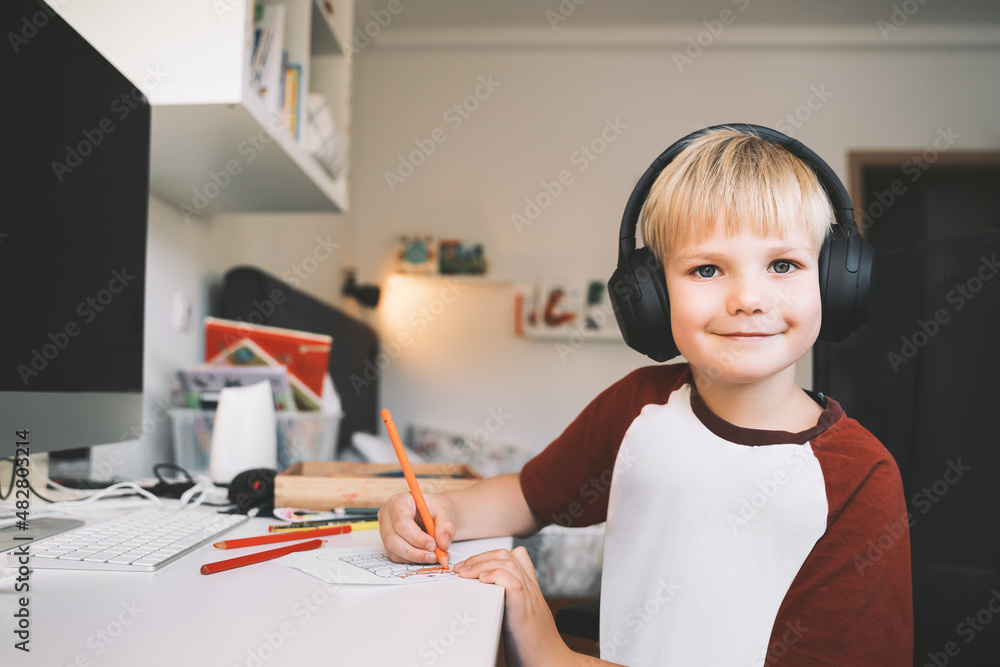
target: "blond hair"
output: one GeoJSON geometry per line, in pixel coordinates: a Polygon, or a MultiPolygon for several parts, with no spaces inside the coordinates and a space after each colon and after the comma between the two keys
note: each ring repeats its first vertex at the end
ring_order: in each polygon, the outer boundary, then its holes
{"type": "Polygon", "coordinates": [[[817,253],[834,222],[834,213],[830,201],[811,168],[780,146],[760,137],[729,129],[718,129],[696,138],[670,162],[655,180],[641,213],[642,232],[645,243],[661,262],[676,248],[692,243],[699,243],[713,236],[721,223],[727,236],[748,232],[760,236],[787,236],[796,225],[805,224],[817,253]],[[796,204],[800,215],[796,216],[796,204]]]}

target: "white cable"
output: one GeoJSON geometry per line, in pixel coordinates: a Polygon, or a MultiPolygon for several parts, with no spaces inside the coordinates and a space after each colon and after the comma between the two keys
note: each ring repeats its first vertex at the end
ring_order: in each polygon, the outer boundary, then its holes
{"type": "MultiPolygon", "coordinates": [[[[163,505],[162,500],[132,482],[122,482],[90,494],[86,497],[78,500],[59,501],[42,506],[33,508],[30,512],[30,518],[41,518],[49,516],[63,516],[69,514],[86,514],[88,510],[102,510],[134,507],[138,505],[147,505],[151,502],[155,505],[163,505]],[[101,500],[107,498],[117,498],[127,493],[137,492],[144,499],[110,500],[101,500]]],[[[12,504],[7,504],[6,511],[10,513],[11,518],[6,520],[0,519],[0,528],[16,524],[19,519],[12,504]]]]}
{"type": "MultiPolygon", "coordinates": [[[[42,473],[33,460],[29,459],[29,465],[39,476],[43,477],[47,485],[63,491],[76,494],[85,497],[81,500],[97,500],[123,489],[129,489],[138,491],[140,495],[147,497],[158,504],[162,504],[161,500],[144,489],[131,482],[123,482],[101,489],[86,490],[69,488],[59,484],[42,473]]],[[[216,495],[216,499],[224,501],[228,499],[227,491],[216,486],[207,476],[197,475],[197,483],[181,496],[181,505],[195,507],[199,506],[211,496],[216,495]],[[197,498],[192,502],[191,498],[197,498]]],[[[62,502],[80,502],[78,501],[61,501],[50,504],[49,508],[62,502]]]]}
{"type": "Polygon", "coordinates": [[[161,499],[133,482],[121,482],[100,490],[86,498],[76,501],[63,501],[71,504],[92,503],[97,501],[106,496],[111,496],[124,495],[124,491],[128,489],[133,491],[157,504],[163,504],[161,499]]]}
{"type": "MultiPolygon", "coordinates": [[[[30,513],[30,518],[42,518],[50,516],[93,514],[90,510],[101,512],[108,509],[125,509],[152,504],[156,506],[165,507],[163,500],[133,482],[119,482],[103,489],[89,490],[74,489],[60,485],[49,478],[40,471],[35,463],[29,459],[29,466],[49,485],[59,490],[82,496],[78,499],[59,501],[33,507],[30,513]],[[123,496],[136,494],[141,495],[140,499],[133,498],[112,500],[123,496]]],[[[197,507],[207,501],[228,502],[228,490],[217,486],[207,477],[198,476],[198,482],[181,495],[178,510],[197,507]]],[[[13,501],[0,502],[0,528],[16,524],[19,520],[13,501]],[[5,514],[10,518],[2,518],[5,514]]]]}
{"type": "Polygon", "coordinates": [[[184,507],[188,506],[195,507],[199,506],[204,500],[206,494],[202,483],[198,483],[185,491],[179,499],[182,506],[184,507]]]}
{"type": "Polygon", "coordinates": [[[197,507],[205,502],[212,502],[216,504],[228,504],[228,490],[217,486],[209,480],[204,480],[197,483],[182,494],[180,501],[183,506],[197,507]]]}

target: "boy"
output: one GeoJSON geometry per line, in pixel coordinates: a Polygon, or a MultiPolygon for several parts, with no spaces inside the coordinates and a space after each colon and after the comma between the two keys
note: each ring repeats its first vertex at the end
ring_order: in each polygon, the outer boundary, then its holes
{"type": "MultiPolygon", "coordinates": [[[[427,498],[437,528],[433,541],[417,526],[411,496],[397,495],[381,510],[383,543],[394,559],[432,563],[434,542],[446,550],[453,539],[528,534],[553,521],[577,526],[607,521],[601,604],[601,658],[626,665],[912,665],[912,617],[908,524],[898,467],[880,443],[830,399],[808,393],[795,384],[794,364],[816,341],[822,319],[817,256],[834,220],[830,203],[812,170],[781,147],[753,135],[723,129],[701,135],[664,168],[652,188],[642,212],[643,237],[663,266],[670,303],[670,324],[676,345],[688,363],[639,368],[600,394],[557,439],[517,474],[495,477],[461,491],[427,498]]],[[[504,631],[508,660],[517,665],[609,664],[570,652],[559,636],[524,549],[483,553],[455,566],[459,574],[506,588],[504,631]]]]}

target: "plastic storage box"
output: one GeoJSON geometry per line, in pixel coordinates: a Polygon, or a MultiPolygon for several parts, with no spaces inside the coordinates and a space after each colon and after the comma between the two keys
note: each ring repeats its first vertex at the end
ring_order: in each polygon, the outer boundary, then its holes
{"type": "MultiPolygon", "coordinates": [[[[276,416],[278,449],[277,456],[279,472],[298,462],[333,460],[340,423],[341,415],[334,413],[302,412],[277,412],[276,416]]],[[[192,474],[209,475],[212,433],[215,411],[184,408],[170,409],[173,433],[174,462],[192,474]]]]}

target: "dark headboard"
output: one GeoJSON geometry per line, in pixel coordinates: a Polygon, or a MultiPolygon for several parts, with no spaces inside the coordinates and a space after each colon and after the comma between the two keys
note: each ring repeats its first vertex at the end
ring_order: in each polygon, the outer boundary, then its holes
{"type": "Polygon", "coordinates": [[[227,272],[223,280],[218,317],[330,335],[333,339],[329,365],[330,374],[341,400],[344,412],[336,450],[338,454],[350,445],[352,434],[357,431],[377,433],[379,403],[378,396],[379,376],[372,371],[378,350],[378,337],[371,327],[325,303],[292,287],[254,267],[236,267],[227,272]]]}

